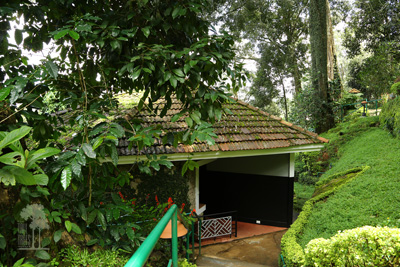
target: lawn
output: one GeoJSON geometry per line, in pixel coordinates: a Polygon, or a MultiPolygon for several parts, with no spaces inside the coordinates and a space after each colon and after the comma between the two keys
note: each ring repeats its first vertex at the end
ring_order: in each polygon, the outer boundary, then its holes
{"type": "Polygon", "coordinates": [[[304,247],[311,240],[318,237],[330,238],[340,230],[350,229],[366,225],[376,226],[381,225],[396,225],[400,217],[398,210],[400,203],[400,163],[400,142],[382,129],[375,127],[363,128],[359,125],[369,125],[374,120],[369,118],[361,118],[357,123],[353,123],[352,130],[343,125],[341,129],[336,129],[326,135],[334,142],[340,143],[338,150],[339,159],[333,162],[333,166],[321,179],[333,174],[357,167],[370,166],[371,168],[344,186],[324,202],[320,202],[316,204],[300,239],[300,244],[304,247]],[[346,134],[350,135],[348,139],[346,134]]]}

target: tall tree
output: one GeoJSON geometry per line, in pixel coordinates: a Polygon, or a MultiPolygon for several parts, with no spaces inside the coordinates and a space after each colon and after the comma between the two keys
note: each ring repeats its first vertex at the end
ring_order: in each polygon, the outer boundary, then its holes
{"type": "Polygon", "coordinates": [[[313,88],[316,92],[316,95],[319,99],[319,106],[316,107],[318,116],[315,118],[317,121],[316,132],[319,133],[327,131],[334,126],[334,118],[332,110],[331,101],[328,84],[328,70],[327,66],[328,60],[328,50],[327,17],[327,0],[310,0],[310,6],[309,10],[310,14],[310,39],[311,47],[312,69],[312,84],[313,88]]]}
{"type": "Polygon", "coordinates": [[[268,105],[277,94],[277,91],[282,91],[281,78],[291,79],[295,94],[301,91],[301,78],[305,68],[307,46],[305,41],[308,32],[307,15],[307,10],[308,1],[298,0],[270,0],[266,1],[256,0],[247,1],[239,0],[229,0],[227,1],[214,1],[215,19],[218,22],[222,22],[222,28],[227,30],[237,36],[242,40],[249,40],[253,49],[258,48],[258,52],[261,56],[257,61],[258,65],[256,85],[252,92],[256,98],[262,95],[265,102],[262,106],[268,105]]]}
{"type": "Polygon", "coordinates": [[[354,2],[353,13],[346,29],[344,44],[349,55],[353,60],[349,86],[354,87],[361,90],[366,97],[374,97],[379,98],[382,93],[388,93],[391,85],[396,78],[400,76],[400,29],[400,2],[396,0],[380,1],[382,0],[358,0],[354,2]],[[358,62],[361,55],[364,59],[363,62],[358,62]]]}

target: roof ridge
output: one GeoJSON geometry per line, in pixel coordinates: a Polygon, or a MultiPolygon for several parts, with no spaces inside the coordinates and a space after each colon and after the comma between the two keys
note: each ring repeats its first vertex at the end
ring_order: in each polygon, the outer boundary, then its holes
{"type": "Polygon", "coordinates": [[[237,99],[237,101],[238,103],[247,107],[255,111],[272,118],[273,119],[277,120],[279,121],[283,119],[281,118],[276,116],[268,113],[269,112],[266,112],[252,105],[241,100],[237,99]]]}

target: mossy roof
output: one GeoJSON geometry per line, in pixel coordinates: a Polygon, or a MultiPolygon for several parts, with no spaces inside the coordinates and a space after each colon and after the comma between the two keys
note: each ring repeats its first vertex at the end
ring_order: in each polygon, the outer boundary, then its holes
{"type": "MultiPolygon", "coordinates": [[[[232,99],[232,101],[223,104],[223,108],[228,108],[233,114],[225,113],[219,121],[213,124],[214,131],[217,135],[214,145],[209,145],[204,142],[196,142],[191,145],[178,144],[177,147],[163,144],[161,140],[156,140],[153,146],[140,151],[135,147],[128,149],[129,142],[125,139],[119,140],[118,152],[120,156],[130,156],[148,154],[168,154],[191,153],[241,151],[250,151],[283,148],[292,148],[308,145],[321,145],[329,141],[328,140],[302,128],[285,121],[278,117],[269,114],[257,108],[238,100],[232,99]]],[[[174,101],[167,113],[164,117],[144,109],[137,113],[135,111],[135,119],[141,120],[144,127],[160,125],[163,133],[180,131],[184,130],[188,127],[183,116],[177,122],[171,122],[172,117],[182,110],[182,106],[178,101],[174,101]]],[[[166,102],[162,100],[157,103],[161,108],[166,102]]]]}

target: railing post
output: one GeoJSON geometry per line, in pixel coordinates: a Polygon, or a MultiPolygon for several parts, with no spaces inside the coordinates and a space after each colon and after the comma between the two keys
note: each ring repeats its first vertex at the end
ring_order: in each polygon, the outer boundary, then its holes
{"type": "Polygon", "coordinates": [[[173,267],[178,267],[178,247],[177,228],[177,210],[176,210],[173,215],[171,219],[172,237],[172,261],[173,267]]]}

